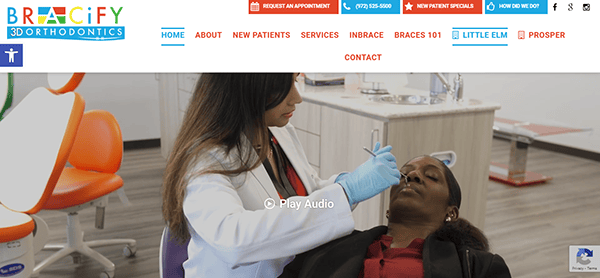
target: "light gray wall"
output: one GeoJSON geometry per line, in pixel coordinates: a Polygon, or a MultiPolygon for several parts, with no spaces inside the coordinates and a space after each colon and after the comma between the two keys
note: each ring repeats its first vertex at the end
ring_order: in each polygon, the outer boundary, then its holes
{"type": "MultiPolygon", "coordinates": [[[[124,141],[155,139],[160,138],[160,129],[158,95],[158,82],[155,78],[155,74],[111,73],[87,73],[76,91],[83,97],[86,103],[86,110],[99,109],[107,110],[115,116],[121,127],[124,141]]],[[[13,108],[30,92],[36,87],[48,87],[47,74],[43,73],[15,73],[14,78],[14,95],[13,108]]]]}
{"type": "MultiPolygon", "coordinates": [[[[486,100],[496,102],[502,105],[502,109],[496,112],[496,116],[515,120],[528,121],[535,123],[582,128],[592,128],[594,132],[575,133],[538,137],[538,140],[600,153],[600,74],[564,73],[535,74],[527,73],[503,73],[499,74],[477,73],[463,74],[464,84],[464,97],[469,98],[486,100]]],[[[430,74],[408,74],[399,78],[405,78],[409,81],[407,87],[425,90],[429,88],[430,74]]],[[[450,73],[450,79],[454,78],[455,73],[450,73]]]]}
{"type": "MultiPolygon", "coordinates": [[[[496,112],[496,116],[517,120],[546,124],[563,125],[586,128],[592,128],[594,132],[575,133],[542,137],[536,138],[539,140],[600,153],[600,74],[540,74],[518,73],[496,74],[468,73],[463,75],[465,90],[464,97],[492,101],[502,104],[502,109],[496,112]]],[[[114,114],[121,125],[125,141],[160,138],[160,130],[158,90],[158,82],[153,74],[111,73],[107,74],[93,73],[85,76],[77,91],[86,99],[86,110],[95,109],[104,109],[114,114]]],[[[369,79],[380,79],[386,83],[427,91],[429,87],[430,74],[383,74],[378,76],[371,74],[369,79]]],[[[37,87],[47,86],[47,74],[20,74],[15,74],[15,100],[13,107],[29,92],[37,87]]],[[[449,78],[454,78],[455,74],[451,73],[449,78]]]]}

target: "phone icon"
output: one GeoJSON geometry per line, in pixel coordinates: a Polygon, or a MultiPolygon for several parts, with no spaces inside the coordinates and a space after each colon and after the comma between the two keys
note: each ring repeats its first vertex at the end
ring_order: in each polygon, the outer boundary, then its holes
{"type": "Polygon", "coordinates": [[[343,7],[347,10],[349,10],[352,9],[346,6],[346,2],[343,2],[343,7]]]}

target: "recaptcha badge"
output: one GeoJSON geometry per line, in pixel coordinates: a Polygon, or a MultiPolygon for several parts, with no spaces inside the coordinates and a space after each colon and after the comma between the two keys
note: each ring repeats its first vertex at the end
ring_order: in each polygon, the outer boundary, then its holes
{"type": "Polygon", "coordinates": [[[0,44],[0,67],[23,67],[23,44],[0,44]]]}
{"type": "Polygon", "coordinates": [[[569,245],[569,272],[600,272],[600,245],[579,245],[581,246],[569,245]]]}

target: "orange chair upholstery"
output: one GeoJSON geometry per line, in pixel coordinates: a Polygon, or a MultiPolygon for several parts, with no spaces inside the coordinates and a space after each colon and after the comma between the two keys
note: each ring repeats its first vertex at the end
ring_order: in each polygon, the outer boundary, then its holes
{"type": "MultiPolygon", "coordinates": [[[[52,194],[42,209],[51,210],[58,210],[68,213],[67,238],[67,244],[47,244],[43,250],[58,250],[35,267],[33,275],[38,275],[43,269],[61,258],[69,255],[75,258],[80,255],[85,255],[100,262],[104,267],[103,277],[113,277],[115,268],[112,262],[91,248],[100,246],[126,244],[124,251],[126,256],[134,256],[136,249],[136,242],[132,239],[122,239],[100,240],[84,242],[77,211],[96,205],[101,224],[99,228],[103,227],[104,208],[108,202],[108,194],[119,190],[123,185],[123,180],[116,173],[120,168],[123,152],[123,144],[120,128],[114,116],[107,111],[93,110],[84,113],[68,162],[74,167],[65,167],[52,194]]],[[[97,217],[97,228],[99,222],[97,217]]]]}
{"type": "Polygon", "coordinates": [[[123,186],[123,180],[116,173],[120,167],[123,153],[123,142],[120,128],[114,116],[107,111],[97,110],[85,112],[68,162],[75,168],[65,168],[52,195],[43,208],[47,210],[58,210],[78,206],[99,198],[117,190],[123,186]]]}
{"type": "Polygon", "coordinates": [[[4,243],[14,241],[25,237],[29,235],[35,229],[35,224],[32,218],[25,213],[15,212],[7,208],[0,204],[0,216],[2,220],[0,222],[0,243],[4,243]]]}
{"type": "Polygon", "coordinates": [[[115,191],[123,186],[123,180],[117,175],[110,173],[101,173],[93,172],[69,167],[64,169],[63,173],[52,195],[43,208],[47,210],[57,210],[64,209],[84,204],[88,202],[99,198],[115,191]]]}
{"type": "MultiPolygon", "coordinates": [[[[0,276],[27,277],[34,271],[34,242],[33,231],[36,225],[30,215],[38,212],[50,197],[60,176],[70,154],[83,113],[85,105],[84,101],[79,94],[73,92],[58,96],[43,88],[37,88],[27,95],[0,123],[0,158],[2,162],[0,169],[0,270],[17,269],[0,275],[0,276]]],[[[40,228],[46,224],[37,222],[39,240],[40,228]]],[[[42,219],[34,216],[36,222],[42,219]]]]}
{"type": "Polygon", "coordinates": [[[85,73],[48,73],[48,79],[50,87],[49,90],[53,93],[58,95],[74,91],[79,85],[84,77],[85,73]]]}

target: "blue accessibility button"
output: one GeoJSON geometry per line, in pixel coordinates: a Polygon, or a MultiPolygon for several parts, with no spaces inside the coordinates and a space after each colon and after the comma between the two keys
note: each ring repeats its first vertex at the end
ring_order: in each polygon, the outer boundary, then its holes
{"type": "Polygon", "coordinates": [[[400,0],[341,0],[342,5],[341,8],[341,13],[344,14],[400,14],[400,0]]]}
{"type": "Polygon", "coordinates": [[[23,67],[23,44],[0,44],[0,67],[23,67]]]}
{"type": "Polygon", "coordinates": [[[485,14],[548,14],[548,4],[547,0],[486,0],[484,10],[485,8],[485,14]]]}

